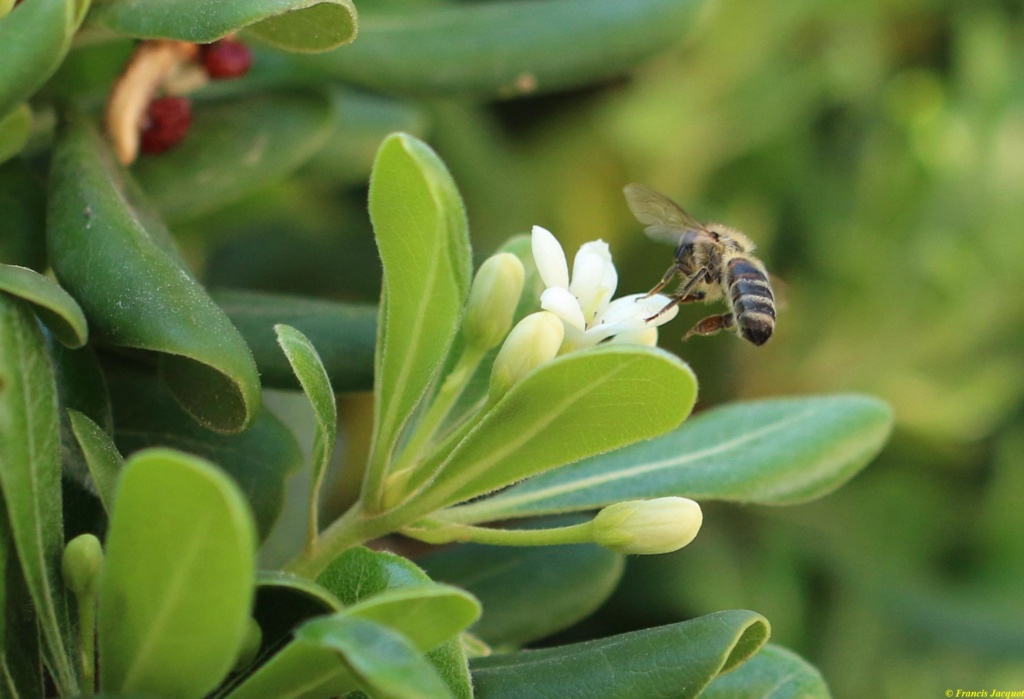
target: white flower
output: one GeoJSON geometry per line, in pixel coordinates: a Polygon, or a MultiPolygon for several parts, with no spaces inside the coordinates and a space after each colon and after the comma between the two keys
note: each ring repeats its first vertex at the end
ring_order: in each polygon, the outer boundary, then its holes
{"type": "Polygon", "coordinates": [[[541,307],[557,315],[563,321],[565,332],[561,353],[593,346],[605,340],[652,346],[657,344],[657,327],[673,319],[679,310],[675,307],[647,323],[645,319],[655,315],[670,302],[669,298],[659,294],[648,297],[644,294],[635,294],[612,300],[617,286],[617,273],[607,244],[600,240],[588,242],[581,246],[574,259],[571,282],[566,256],[560,244],[549,231],[534,225],[532,233],[532,251],[536,265],[546,288],[541,296],[541,307]]]}

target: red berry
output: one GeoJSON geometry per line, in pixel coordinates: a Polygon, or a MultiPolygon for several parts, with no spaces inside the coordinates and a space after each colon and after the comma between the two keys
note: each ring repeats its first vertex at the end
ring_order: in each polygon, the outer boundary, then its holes
{"type": "Polygon", "coordinates": [[[162,97],[150,103],[147,113],[147,122],[144,126],[141,135],[140,148],[143,153],[152,154],[163,153],[181,141],[188,132],[191,121],[191,110],[190,103],[185,97],[162,97]]]}
{"type": "Polygon", "coordinates": [[[206,71],[211,79],[229,79],[242,77],[247,73],[253,62],[252,52],[246,44],[234,39],[223,39],[203,47],[202,60],[206,71]]]}

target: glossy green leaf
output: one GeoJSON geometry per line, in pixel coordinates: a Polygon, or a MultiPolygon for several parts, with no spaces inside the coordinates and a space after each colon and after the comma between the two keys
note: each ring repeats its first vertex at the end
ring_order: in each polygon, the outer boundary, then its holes
{"type": "Polygon", "coordinates": [[[631,443],[654,437],[678,426],[690,413],[696,398],[697,382],[690,368],[675,356],[653,348],[623,345],[608,345],[581,352],[566,354],[537,369],[510,390],[453,449],[436,467],[440,475],[418,499],[439,507],[466,500],[560,466],[631,443]]]}
{"type": "Polygon", "coordinates": [[[423,651],[431,650],[467,627],[480,616],[480,605],[474,597],[461,589],[446,585],[431,583],[431,584],[393,588],[365,598],[358,603],[344,610],[344,614],[380,623],[399,631],[423,651]]]}
{"type": "Polygon", "coordinates": [[[370,184],[369,200],[370,214],[384,270],[378,334],[375,389],[377,394],[373,451],[366,482],[371,509],[380,493],[384,469],[402,428],[436,376],[457,329],[469,287],[471,272],[467,225],[461,199],[452,178],[436,154],[423,143],[403,133],[390,136],[379,150],[370,184]]]}
{"type": "Polygon", "coordinates": [[[595,509],[620,500],[678,495],[701,500],[716,499],[767,504],[790,504],[819,497],[839,487],[870,462],[884,444],[892,428],[892,412],[885,402],[866,396],[838,395],[825,397],[778,399],[737,403],[703,413],[671,433],[654,440],[580,462],[515,487],[487,501],[449,511],[446,516],[456,521],[471,522],[539,514],[595,509]]]}
{"type": "Polygon", "coordinates": [[[381,90],[414,93],[465,92],[506,97],[582,85],[617,76],[684,36],[695,15],[693,0],[607,0],[597,3],[586,0],[507,0],[475,3],[410,3],[401,10],[365,8],[361,18],[359,41],[342,51],[309,58],[310,63],[337,78],[381,90]]]}
{"type": "Polygon", "coordinates": [[[0,262],[27,267],[40,271],[46,267],[45,234],[46,198],[42,179],[24,160],[18,159],[0,165],[0,211],[4,212],[0,219],[0,262]]]}
{"type": "Polygon", "coordinates": [[[14,109],[5,116],[0,116],[0,163],[5,162],[19,153],[25,145],[32,128],[32,112],[26,103],[14,109]]]}
{"type": "Polygon", "coordinates": [[[471,596],[461,590],[429,583],[386,590],[366,596],[360,601],[331,616],[314,619],[295,631],[295,639],[266,663],[229,695],[231,699],[253,699],[257,697],[331,697],[356,688],[355,676],[367,681],[359,669],[349,663],[348,653],[330,640],[337,629],[346,627],[348,621],[377,624],[402,638],[424,667],[432,667],[418,654],[436,647],[462,630],[479,614],[479,606],[471,596]]]}
{"type": "Polygon", "coordinates": [[[392,629],[363,619],[336,615],[311,621],[297,631],[294,640],[274,656],[228,695],[226,699],[330,699],[360,688],[367,689],[375,697],[408,697],[414,699],[451,696],[432,668],[409,641],[392,629]],[[365,631],[352,636],[350,629],[361,629],[365,631]]]}
{"type": "MultiPolygon", "coordinates": [[[[352,547],[336,558],[317,578],[318,582],[335,593],[348,605],[353,605],[370,596],[392,589],[429,585],[433,582],[425,572],[406,558],[384,551],[373,551],[364,547],[352,547]]],[[[426,654],[457,699],[472,699],[472,689],[465,652],[460,638],[454,636],[426,654]]]]}
{"type": "Polygon", "coordinates": [[[337,182],[363,185],[369,178],[376,153],[381,143],[388,134],[400,130],[422,139],[427,134],[428,118],[424,109],[415,102],[394,97],[336,86],[332,86],[329,93],[334,104],[335,118],[335,131],[304,167],[304,171],[311,171],[337,182]]]}
{"type": "Polygon", "coordinates": [[[624,571],[624,557],[595,545],[573,545],[518,548],[465,544],[444,549],[419,560],[432,578],[463,588],[479,599],[483,610],[482,618],[472,628],[473,633],[488,644],[497,647],[517,647],[552,634],[588,617],[612,594],[624,571]]]}
{"type": "Polygon", "coordinates": [[[264,699],[271,697],[278,699],[333,699],[360,688],[357,679],[342,663],[337,653],[314,642],[296,638],[283,647],[226,695],[225,699],[264,699]]]}
{"type": "Polygon", "coordinates": [[[161,374],[176,399],[189,414],[210,429],[227,433],[241,432],[252,423],[260,405],[260,384],[254,361],[240,334],[187,270],[174,248],[166,228],[145,202],[136,184],[116,161],[107,144],[83,117],[74,117],[62,133],[52,162],[47,236],[52,265],[60,281],[80,303],[88,319],[93,338],[98,343],[157,351],[161,374]]]}
{"type": "Polygon", "coordinates": [[[701,695],[701,699],[830,699],[831,695],[819,671],[793,652],[768,643],[752,658],[733,671],[715,678],[701,695]]]}
{"type": "Polygon", "coordinates": [[[38,323],[26,304],[0,292],[0,481],[11,531],[23,574],[38,617],[40,631],[59,692],[70,694],[77,691],[77,678],[72,662],[73,652],[64,644],[72,638],[64,586],[61,581],[60,564],[64,544],[61,511],[62,504],[59,453],[59,420],[54,375],[38,323]]]}
{"type": "Polygon", "coordinates": [[[217,685],[232,667],[245,636],[253,592],[255,535],[251,514],[240,492],[226,475],[205,460],[167,449],[153,449],[129,458],[118,484],[115,505],[106,542],[106,558],[100,582],[98,624],[102,690],[110,692],[135,692],[178,697],[202,697],[217,685]]]}
{"type": "Polygon", "coordinates": [[[205,430],[182,411],[155,377],[127,364],[107,366],[107,371],[115,417],[115,442],[125,456],[146,447],[167,446],[198,455],[210,460],[231,475],[248,500],[255,516],[261,541],[269,534],[280,514],[283,506],[286,479],[288,474],[302,467],[304,459],[296,438],[289,428],[268,410],[263,410],[250,428],[238,435],[222,435],[205,430]]]}
{"type": "Polygon", "coordinates": [[[331,592],[314,582],[302,577],[278,571],[260,571],[257,575],[255,600],[253,610],[253,616],[260,626],[262,634],[261,657],[277,650],[289,640],[293,631],[304,622],[316,617],[331,614],[341,610],[343,605],[331,592]]]}
{"type": "Polygon", "coordinates": [[[213,298],[227,314],[252,350],[264,386],[294,390],[300,387],[288,361],[282,354],[273,328],[278,323],[289,324],[304,334],[317,349],[331,384],[338,391],[368,390],[372,387],[374,350],[376,337],[377,309],[373,305],[335,302],[312,298],[234,290],[215,292],[213,298]]]}
{"type": "Polygon", "coordinates": [[[132,168],[133,174],[152,202],[170,221],[188,220],[236,201],[255,191],[263,189],[290,174],[316,152],[335,127],[331,101],[316,92],[269,93],[197,104],[188,136],[175,148],[158,156],[140,158],[132,168]]]}
{"type": "Polygon", "coordinates": [[[24,267],[0,264],[0,290],[21,298],[33,304],[36,312],[51,331],[63,344],[71,348],[78,348],[86,343],[88,336],[88,330],[84,314],[75,300],[55,282],[33,270],[24,267]]]}
{"type": "Polygon", "coordinates": [[[411,641],[388,626],[353,616],[338,617],[310,622],[297,632],[297,638],[313,642],[338,654],[347,669],[355,676],[370,695],[382,699],[451,699],[452,695],[443,681],[411,641]]]}
{"type": "Polygon", "coordinates": [[[228,0],[211,4],[203,0],[109,0],[98,5],[89,20],[117,32],[139,38],[167,38],[199,43],[208,43],[244,28],[250,33],[279,47],[295,51],[325,51],[355,39],[357,19],[355,8],[350,0],[228,0]]]}
{"type": "Polygon", "coordinates": [[[72,39],[89,6],[89,0],[36,0],[19,5],[9,14],[0,18],[0,73],[0,120],[31,96],[56,71],[68,50],[72,39]]]}
{"type": "Polygon", "coordinates": [[[31,596],[22,574],[8,522],[8,514],[2,497],[0,500],[0,688],[1,695],[15,699],[44,696],[42,659],[39,646],[37,621],[31,596]]]}
{"type": "Polygon", "coordinates": [[[554,696],[577,697],[600,697],[604,699],[689,699],[697,696],[718,674],[734,667],[748,658],[764,644],[769,634],[769,622],[754,612],[735,610],[715,613],[689,621],[570,645],[478,658],[471,663],[477,699],[543,699],[554,696]]]}
{"type": "Polygon", "coordinates": [[[124,465],[124,461],[109,435],[86,415],[75,410],[68,410],[70,420],[76,438],[85,458],[92,481],[105,510],[109,513],[113,506],[115,489],[118,477],[124,465]]]}

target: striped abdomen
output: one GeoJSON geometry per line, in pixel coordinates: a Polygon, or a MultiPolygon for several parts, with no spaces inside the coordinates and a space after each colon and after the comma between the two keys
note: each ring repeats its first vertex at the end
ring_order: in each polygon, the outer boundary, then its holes
{"type": "Polygon", "coordinates": [[[776,312],[773,295],[767,274],[761,266],[748,258],[734,257],[727,264],[728,284],[728,296],[739,334],[745,339],[756,345],[763,345],[770,337],[774,328],[776,312]]]}

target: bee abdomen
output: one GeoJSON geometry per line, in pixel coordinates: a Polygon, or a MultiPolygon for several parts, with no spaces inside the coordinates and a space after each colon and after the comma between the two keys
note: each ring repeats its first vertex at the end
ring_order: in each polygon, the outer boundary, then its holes
{"type": "Polygon", "coordinates": [[[767,275],[762,268],[745,258],[735,258],[729,262],[729,297],[736,320],[738,331],[743,338],[756,345],[762,345],[768,340],[773,332],[776,314],[773,295],[767,275]]]}

